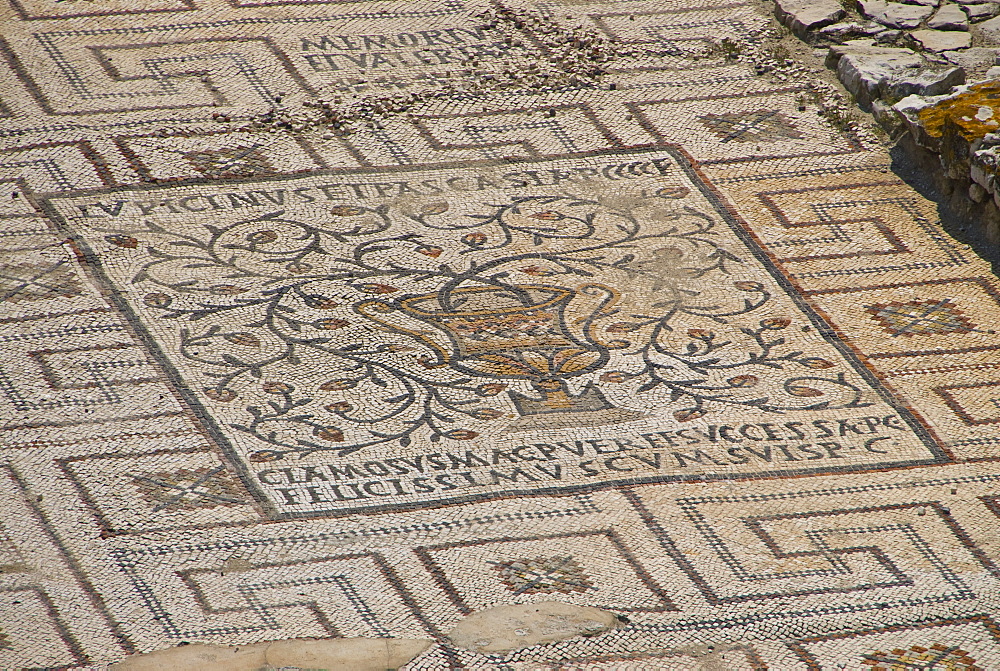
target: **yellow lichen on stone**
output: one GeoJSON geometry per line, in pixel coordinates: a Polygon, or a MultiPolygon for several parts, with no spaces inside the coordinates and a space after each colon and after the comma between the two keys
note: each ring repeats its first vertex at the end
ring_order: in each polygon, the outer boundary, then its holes
{"type": "Polygon", "coordinates": [[[1000,81],[991,81],[971,86],[968,91],[946,99],[920,110],[917,114],[918,119],[926,134],[933,138],[940,138],[947,133],[955,132],[969,142],[1000,129],[1000,81]]]}

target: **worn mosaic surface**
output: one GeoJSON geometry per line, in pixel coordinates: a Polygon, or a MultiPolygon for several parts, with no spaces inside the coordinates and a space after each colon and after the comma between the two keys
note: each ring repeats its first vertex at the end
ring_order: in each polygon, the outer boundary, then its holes
{"type": "Polygon", "coordinates": [[[709,47],[724,37],[754,41],[769,19],[755,3],[634,1],[507,4],[525,15],[474,2],[241,1],[9,0],[0,18],[0,264],[0,668],[99,668],[124,656],[193,641],[234,644],[307,636],[395,636],[438,641],[407,669],[697,669],[707,655],[731,669],[1000,669],[1000,541],[996,532],[1000,507],[1000,291],[987,263],[942,231],[936,207],[893,174],[886,146],[830,126],[804,88],[709,47]],[[623,627],[605,634],[499,656],[454,649],[445,635],[463,616],[491,606],[553,599],[620,612],[623,627]],[[274,119],[320,100],[333,101],[323,122],[274,119]],[[337,109],[391,106],[410,93],[404,108],[364,117],[337,109]],[[589,64],[568,63],[567,48],[589,64]]]}

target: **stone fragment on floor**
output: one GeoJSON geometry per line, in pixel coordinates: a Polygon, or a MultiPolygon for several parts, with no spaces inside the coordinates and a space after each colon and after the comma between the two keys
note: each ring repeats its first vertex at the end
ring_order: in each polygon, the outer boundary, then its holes
{"type": "Polygon", "coordinates": [[[860,37],[870,37],[886,30],[881,24],[869,21],[863,23],[855,21],[847,21],[829,25],[819,29],[816,34],[832,41],[839,42],[860,37]]]}
{"type": "Polygon", "coordinates": [[[483,653],[505,652],[545,643],[551,643],[578,636],[593,636],[615,628],[619,622],[614,614],[597,608],[576,606],[571,604],[553,601],[526,604],[499,606],[474,613],[458,624],[448,635],[453,644],[459,647],[483,653]]]}
{"type": "Polygon", "coordinates": [[[337,639],[293,639],[240,646],[230,646],[199,644],[185,645],[132,656],[110,666],[110,671],[257,671],[264,669],[296,668],[329,671],[380,671],[397,668],[407,663],[433,645],[430,640],[410,639],[341,638],[337,639]]]}

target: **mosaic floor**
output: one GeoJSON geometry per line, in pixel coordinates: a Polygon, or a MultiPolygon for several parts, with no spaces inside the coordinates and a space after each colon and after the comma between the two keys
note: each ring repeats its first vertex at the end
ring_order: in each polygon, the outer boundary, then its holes
{"type": "Polygon", "coordinates": [[[458,0],[7,0],[0,11],[0,321],[0,668],[100,668],[127,655],[193,642],[237,644],[301,637],[348,636],[430,638],[438,642],[405,669],[1000,669],[1000,336],[1000,285],[986,262],[942,231],[937,209],[891,171],[888,147],[872,137],[840,130],[818,112],[812,88],[711,47],[722,40],[758,42],[769,21],[763,5],[743,2],[623,0],[490,5],[458,0]],[[548,600],[600,607],[624,616],[621,629],[507,654],[482,655],[450,646],[445,634],[466,615],[493,606],[548,600]]]}

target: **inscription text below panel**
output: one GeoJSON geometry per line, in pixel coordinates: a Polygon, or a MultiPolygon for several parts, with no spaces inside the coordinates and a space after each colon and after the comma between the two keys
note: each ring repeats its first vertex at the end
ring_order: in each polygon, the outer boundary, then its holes
{"type": "Polygon", "coordinates": [[[266,506],[279,517],[439,505],[456,501],[682,478],[832,472],[927,463],[943,459],[918,420],[882,386],[804,304],[679,153],[669,148],[590,153],[567,159],[507,160],[457,166],[326,172],[305,177],[154,187],[53,198],[47,205],[91,259],[100,276],[266,506]]]}

